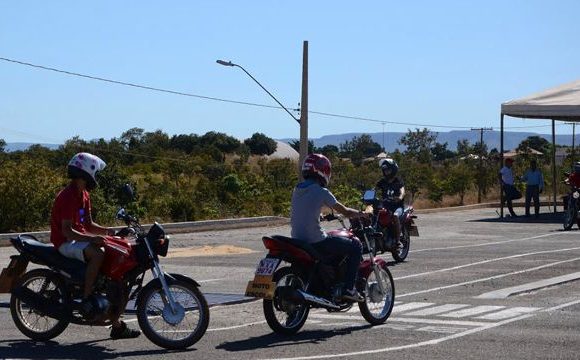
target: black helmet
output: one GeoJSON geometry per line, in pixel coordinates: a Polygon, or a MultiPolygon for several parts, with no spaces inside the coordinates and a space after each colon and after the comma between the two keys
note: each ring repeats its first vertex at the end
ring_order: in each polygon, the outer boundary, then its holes
{"type": "Polygon", "coordinates": [[[396,176],[398,172],[399,168],[399,167],[395,160],[391,158],[387,158],[385,159],[381,159],[379,162],[379,166],[384,176],[388,178],[392,178],[396,176]]]}

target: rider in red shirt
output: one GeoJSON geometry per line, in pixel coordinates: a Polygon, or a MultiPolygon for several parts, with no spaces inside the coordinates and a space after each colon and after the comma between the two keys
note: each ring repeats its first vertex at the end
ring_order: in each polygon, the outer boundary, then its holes
{"type": "MultiPolygon", "coordinates": [[[[97,186],[96,174],[105,168],[105,162],[97,156],[87,153],[77,153],[70,161],[68,165],[68,176],[71,180],[68,186],[57,195],[51,212],[51,241],[60,253],[65,257],[79,260],[87,264],[86,270],[82,308],[89,312],[91,307],[90,297],[93,291],[93,287],[104,259],[105,254],[103,248],[106,237],[114,235],[114,230],[99,225],[93,221],[91,213],[91,204],[89,192],[97,186]]],[[[129,329],[124,322],[119,321],[119,313],[112,321],[111,337],[114,339],[127,338],[139,337],[140,331],[129,329]]]]}

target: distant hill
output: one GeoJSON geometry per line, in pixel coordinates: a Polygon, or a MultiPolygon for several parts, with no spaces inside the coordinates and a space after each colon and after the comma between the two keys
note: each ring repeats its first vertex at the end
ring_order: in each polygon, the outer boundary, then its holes
{"type": "MultiPolygon", "coordinates": [[[[31,146],[36,144],[38,143],[36,143],[35,143],[13,142],[15,143],[7,143],[5,150],[5,151],[9,152],[26,150],[27,149],[31,146]]],[[[40,143],[41,146],[48,148],[52,150],[57,149],[61,145],[57,144],[52,144],[40,143]]]]}
{"type": "MultiPolygon", "coordinates": [[[[457,142],[466,138],[472,144],[479,141],[479,132],[475,131],[456,130],[447,132],[438,132],[437,141],[441,143],[447,142],[449,150],[456,150],[457,142]]],[[[504,133],[504,150],[515,149],[523,140],[530,136],[540,136],[551,142],[551,134],[541,134],[530,132],[505,132],[504,133]]],[[[344,133],[346,134],[327,135],[317,138],[312,138],[316,147],[320,147],[331,144],[337,146],[345,141],[350,140],[355,136],[359,136],[364,133],[344,133]]],[[[384,132],[385,147],[387,151],[392,152],[397,148],[403,151],[404,147],[398,144],[399,139],[406,133],[398,132],[384,132]]],[[[488,131],[484,133],[484,141],[487,145],[489,149],[500,148],[500,131],[488,131]]],[[[556,135],[556,144],[572,146],[572,134],[568,135],[556,135]]],[[[375,142],[382,144],[383,140],[383,132],[369,133],[375,142]]],[[[281,141],[288,142],[296,139],[280,139],[281,141]]],[[[580,139],[580,135],[576,135],[576,146],[580,139]]]]}

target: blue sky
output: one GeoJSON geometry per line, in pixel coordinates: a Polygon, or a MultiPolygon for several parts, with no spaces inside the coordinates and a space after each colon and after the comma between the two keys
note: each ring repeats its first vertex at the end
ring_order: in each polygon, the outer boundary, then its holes
{"type": "MultiPolygon", "coordinates": [[[[392,2],[382,1],[216,1],[212,2],[106,1],[90,2],[68,1],[0,1],[0,56],[92,75],[203,95],[275,105],[241,70],[219,66],[214,61],[220,57],[243,65],[284,103],[294,107],[300,100],[302,40],[310,41],[310,109],[393,121],[461,126],[499,126],[499,103],[580,78],[579,1],[457,1],[392,2]]],[[[60,142],[77,134],[84,138],[115,137],[128,128],[163,129],[170,134],[221,131],[244,139],[257,130],[275,138],[298,137],[298,125],[283,111],[212,102],[102,83],[33,69],[0,61],[0,137],[10,141],[60,142]]],[[[349,132],[381,132],[380,124],[310,115],[310,137],[349,132]]],[[[510,119],[507,126],[543,125],[547,122],[510,119]]],[[[405,131],[408,126],[386,125],[385,131],[405,131]]],[[[570,133],[569,126],[559,126],[559,133],[570,133]]],[[[550,127],[533,130],[548,133],[550,127]]]]}

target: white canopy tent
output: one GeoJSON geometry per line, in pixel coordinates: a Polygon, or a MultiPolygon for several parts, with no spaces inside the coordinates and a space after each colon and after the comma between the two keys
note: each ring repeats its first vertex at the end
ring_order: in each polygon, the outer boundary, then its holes
{"type": "MultiPolygon", "coordinates": [[[[503,166],[504,146],[504,116],[508,116],[520,118],[541,119],[552,119],[552,145],[555,150],[555,121],[563,121],[580,122],[580,79],[573,82],[556,87],[519,99],[506,102],[501,105],[501,157],[503,166]]],[[[554,212],[556,212],[556,177],[555,152],[553,150],[552,155],[553,197],[554,212]]],[[[503,218],[503,191],[500,191],[502,200],[501,215],[503,218]]]]}

